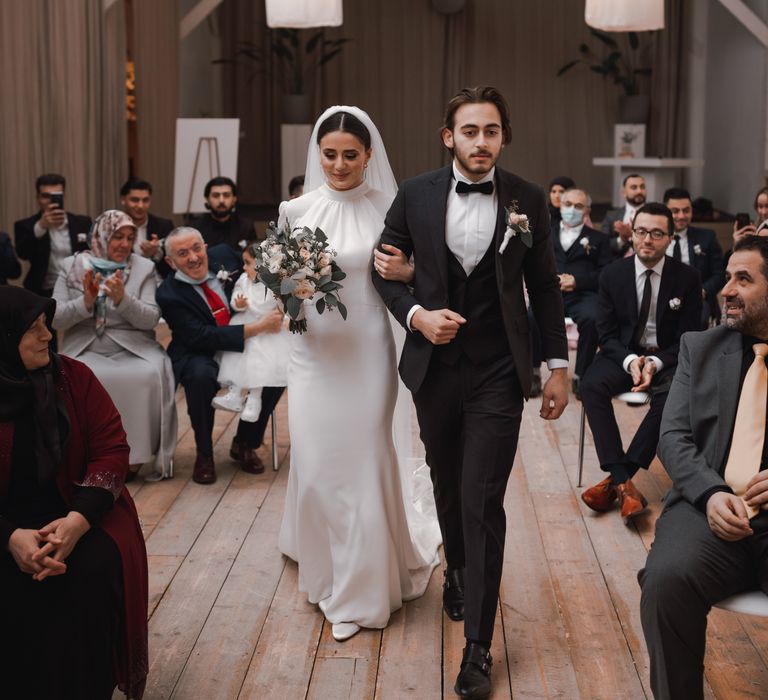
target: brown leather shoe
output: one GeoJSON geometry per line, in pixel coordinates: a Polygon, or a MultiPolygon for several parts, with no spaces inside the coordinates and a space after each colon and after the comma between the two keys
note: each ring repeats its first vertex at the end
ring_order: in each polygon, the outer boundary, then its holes
{"type": "Polygon", "coordinates": [[[600,512],[606,512],[611,509],[613,502],[617,499],[618,495],[616,487],[612,483],[612,478],[609,474],[604,480],[582,492],[581,497],[585,504],[595,511],[600,512]]]}
{"type": "Polygon", "coordinates": [[[624,484],[619,484],[616,488],[618,494],[621,511],[621,516],[627,525],[633,518],[645,511],[647,505],[647,501],[640,491],[634,485],[631,480],[627,480],[624,484]]]}
{"type": "Polygon", "coordinates": [[[215,466],[212,458],[198,453],[195,462],[193,472],[193,481],[202,484],[210,484],[215,482],[216,480],[215,466]]]}
{"type": "Polygon", "coordinates": [[[256,448],[250,448],[244,447],[242,451],[241,467],[243,471],[252,474],[260,474],[264,472],[265,468],[264,464],[260,457],[258,456],[256,448]]]}

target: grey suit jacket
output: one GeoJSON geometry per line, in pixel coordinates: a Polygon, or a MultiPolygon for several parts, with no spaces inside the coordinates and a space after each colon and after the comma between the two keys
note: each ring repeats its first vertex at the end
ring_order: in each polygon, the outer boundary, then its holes
{"type": "MultiPolygon", "coordinates": [[[[107,327],[104,335],[134,354],[141,356],[159,348],[155,339],[154,328],[162,314],[155,300],[156,285],[155,264],[150,260],[133,253],[131,257],[131,270],[125,285],[125,295],[119,306],[115,307],[111,300],[107,300],[107,327]]],[[[88,347],[95,337],[93,315],[85,307],[82,289],[75,289],[68,285],[66,279],[73,263],[74,255],[63,260],[63,268],[56,283],[53,295],[57,303],[53,324],[56,329],[65,331],[65,337],[61,347],[62,354],[76,357],[88,347]]]]}
{"type": "Polygon", "coordinates": [[[725,458],[733,428],[739,398],[742,357],[742,334],[720,325],[704,332],[690,332],[682,335],[677,370],[664,408],[658,448],[658,455],[673,482],[673,487],[666,498],[667,507],[683,498],[693,504],[706,492],[716,486],[724,486],[725,482],[718,472],[725,458]]]}

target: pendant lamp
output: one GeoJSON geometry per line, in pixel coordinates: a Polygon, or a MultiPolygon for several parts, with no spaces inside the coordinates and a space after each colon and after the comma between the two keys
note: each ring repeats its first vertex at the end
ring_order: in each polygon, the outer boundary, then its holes
{"type": "Polygon", "coordinates": [[[587,25],[596,29],[611,32],[638,31],[648,31],[664,29],[664,0],[586,0],[585,13],[585,20],[587,25]]]}
{"type": "Polygon", "coordinates": [[[343,22],[343,5],[342,0],[266,0],[266,11],[267,23],[270,28],[303,28],[333,26],[341,26],[343,22]]]}

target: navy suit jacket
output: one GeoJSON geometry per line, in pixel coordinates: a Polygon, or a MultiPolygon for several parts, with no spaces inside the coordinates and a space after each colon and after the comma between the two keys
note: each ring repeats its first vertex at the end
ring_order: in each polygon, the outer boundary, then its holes
{"type": "MultiPolygon", "coordinates": [[[[30,262],[30,268],[24,280],[24,286],[28,289],[39,294],[43,291],[43,284],[48,268],[50,252],[50,235],[47,233],[39,239],[34,235],[34,226],[41,217],[39,212],[28,218],[16,221],[14,225],[14,233],[17,256],[30,262]]],[[[86,237],[90,230],[92,223],[88,216],[66,213],[72,253],[85,250],[89,247],[86,237]]]]}
{"type": "MultiPolygon", "coordinates": [[[[642,354],[641,348],[632,346],[632,339],[639,317],[639,311],[635,278],[635,258],[632,256],[615,261],[606,267],[601,274],[597,318],[596,322],[601,353],[621,366],[626,356],[632,353],[642,354]]],[[[699,273],[693,268],[667,256],[662,272],[656,308],[656,332],[659,351],[654,354],[664,363],[665,368],[676,366],[680,337],[684,332],[700,330],[702,301],[699,273]],[[672,299],[679,299],[679,308],[672,308],[669,304],[672,299]]]]}
{"type": "Polygon", "coordinates": [[[597,291],[599,286],[599,279],[602,269],[612,261],[613,257],[608,236],[590,227],[584,226],[579,237],[567,251],[563,249],[560,240],[560,228],[559,223],[552,225],[552,238],[557,269],[559,274],[569,274],[574,276],[576,284],[575,290],[565,294],[574,294],[585,291],[597,291]],[[581,242],[586,238],[586,245],[581,242]]]}
{"type": "MultiPolygon", "coordinates": [[[[191,356],[207,356],[212,358],[217,351],[228,351],[241,352],[244,347],[244,329],[242,325],[218,326],[208,305],[199,293],[189,284],[176,279],[174,274],[170,274],[160,285],[156,294],[156,300],[172,333],[172,339],[168,349],[177,379],[182,374],[185,364],[191,356]]],[[[222,267],[229,271],[232,260],[222,248],[229,249],[227,245],[211,247],[209,251],[209,268],[214,274],[222,267]]],[[[224,285],[228,300],[237,274],[230,282],[224,285]]]]}

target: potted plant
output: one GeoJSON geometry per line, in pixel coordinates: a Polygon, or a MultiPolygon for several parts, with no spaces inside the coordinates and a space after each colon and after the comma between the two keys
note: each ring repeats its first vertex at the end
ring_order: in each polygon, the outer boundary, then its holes
{"type": "Polygon", "coordinates": [[[309,35],[303,30],[292,28],[269,29],[269,35],[264,43],[268,47],[269,55],[262,49],[262,45],[252,41],[239,42],[233,58],[227,59],[217,59],[213,63],[238,64],[260,64],[269,70],[272,66],[269,54],[277,58],[280,81],[285,90],[282,99],[281,110],[283,123],[309,123],[312,119],[312,101],[309,91],[315,76],[320,68],[339,55],[349,38],[329,39],[325,38],[324,31],[320,30],[309,35]]]}
{"type": "Polygon", "coordinates": [[[639,65],[649,45],[642,47],[639,34],[635,32],[626,32],[628,50],[623,54],[618,43],[610,34],[591,28],[590,33],[604,45],[603,57],[597,57],[588,44],[582,43],[579,47],[580,56],[562,66],[556,76],[561,76],[579,63],[587,65],[591,71],[603,76],[622,88],[624,92],[619,103],[619,122],[624,123],[647,123],[649,109],[649,96],[641,90],[641,79],[651,75],[652,71],[651,67],[643,67],[639,65]]]}

